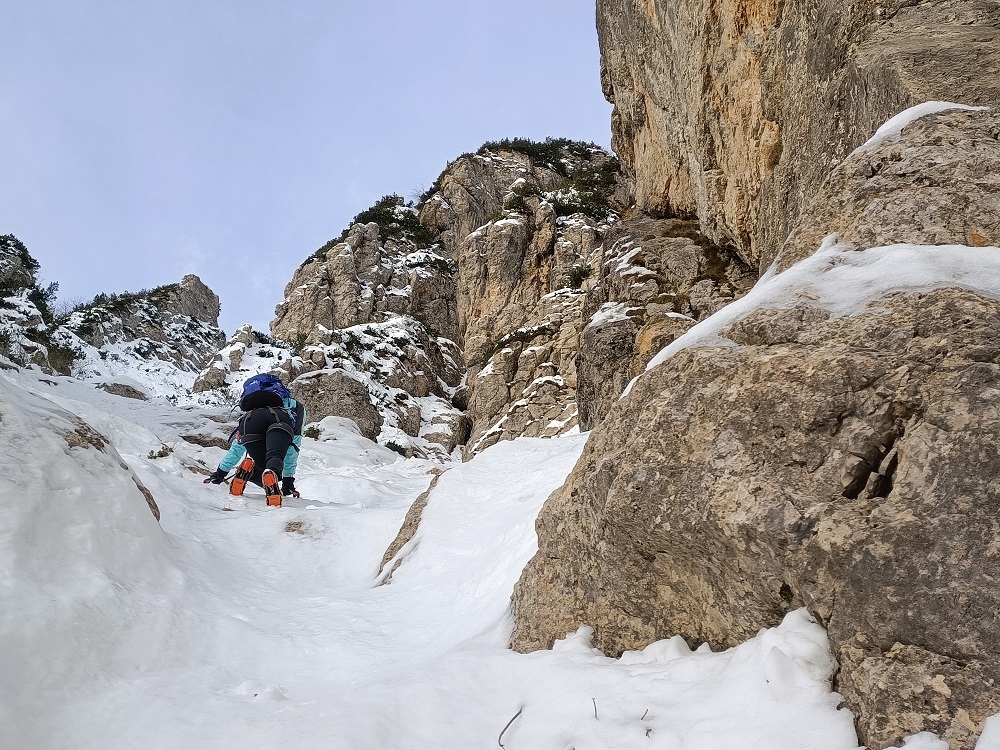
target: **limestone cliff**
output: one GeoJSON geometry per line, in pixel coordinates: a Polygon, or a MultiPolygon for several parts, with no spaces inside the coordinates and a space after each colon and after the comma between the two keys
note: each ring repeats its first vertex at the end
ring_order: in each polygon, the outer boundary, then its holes
{"type": "Polygon", "coordinates": [[[466,226],[465,212],[454,210],[460,198],[473,192],[454,189],[451,173],[464,179],[472,169],[463,162],[494,162],[493,174],[504,180],[484,194],[498,196],[500,213],[462,238],[457,247],[459,321],[468,370],[468,413],[473,428],[466,451],[468,456],[500,440],[522,436],[553,436],[577,428],[576,363],[579,335],[583,327],[583,284],[601,251],[603,235],[618,217],[611,203],[617,184],[617,164],[598,148],[568,148],[559,160],[545,160],[545,154],[501,148],[458,160],[447,172],[439,194],[431,198],[430,205],[449,203],[454,225],[444,236],[454,236],[466,226]],[[587,186],[597,189],[588,195],[587,186]]]}
{"type": "Polygon", "coordinates": [[[564,487],[551,496],[538,520],[539,550],[514,591],[515,647],[525,650],[546,646],[583,623],[595,626],[598,646],[612,653],[673,634],[726,647],[778,623],[787,610],[802,606],[827,627],[840,668],[836,686],[856,715],[860,736],[870,747],[883,747],[917,731],[936,731],[954,748],[972,748],[987,716],[1000,711],[1000,640],[996,637],[997,515],[1000,421],[996,406],[1000,358],[996,332],[1000,316],[1000,248],[994,247],[1000,158],[1000,117],[995,110],[932,109],[914,111],[831,170],[783,248],[777,277],[672,345],[595,428],[582,458],[564,487]],[[832,284],[836,274],[871,267],[848,284],[832,284]]]}
{"type": "Polygon", "coordinates": [[[500,204],[502,215],[467,234],[457,245],[459,324],[468,367],[468,414],[473,427],[465,455],[469,456],[498,441],[523,436],[555,436],[577,428],[590,429],[648,359],[686,327],[747,292],[756,276],[729,250],[714,245],[689,222],[653,219],[631,209],[630,183],[617,171],[617,163],[597,149],[569,148],[560,160],[546,159],[535,144],[505,142],[493,152],[457,160],[439,181],[440,187],[421,211],[421,217],[451,216],[452,224],[440,236],[453,239],[479,218],[466,219],[471,209],[456,210],[455,206],[500,204]],[[483,165],[475,169],[469,162],[491,162],[489,174],[512,183],[483,189],[483,165]],[[480,181],[477,191],[469,185],[470,174],[480,181]],[[597,338],[607,343],[604,347],[591,345],[597,338]],[[469,196],[486,196],[470,203],[469,196]]]}
{"type": "Polygon", "coordinates": [[[1000,101],[1000,27],[995,0],[864,0],[860,2],[783,0],[737,1],[597,0],[597,15],[604,93],[613,104],[612,147],[635,180],[637,205],[646,212],[697,218],[705,234],[719,245],[733,245],[746,261],[765,269],[832,168],[896,112],[923,101],[942,100],[974,105],[1000,101]]]}
{"type": "MultiPolygon", "coordinates": [[[[270,331],[276,339],[291,343],[299,355],[279,367],[288,377],[321,385],[345,354],[333,354],[348,329],[377,333],[384,325],[412,333],[411,357],[387,362],[374,380],[360,374],[389,430],[396,443],[424,449],[417,440],[425,429],[454,431],[448,445],[464,444],[466,457],[504,438],[558,435],[578,427],[577,373],[582,332],[604,305],[626,304],[643,334],[627,343],[640,354],[608,361],[587,360],[585,369],[597,392],[587,396],[589,423],[619,394],[605,383],[606,369],[633,371],[668,340],[653,319],[696,320],[745,292],[753,276],[728,251],[714,246],[691,225],[621,217],[629,214],[630,188],[612,157],[595,146],[559,139],[537,142],[515,139],[491,143],[450,163],[416,208],[391,195],[358,216],[351,227],[304,262],[288,285],[270,331]],[[428,395],[439,398],[438,405],[415,403],[428,395]]],[[[198,388],[221,384],[227,365],[221,356],[198,388]]],[[[383,441],[391,439],[379,424],[365,431],[383,441]]],[[[303,394],[312,407],[327,410],[315,397],[303,394]]]]}

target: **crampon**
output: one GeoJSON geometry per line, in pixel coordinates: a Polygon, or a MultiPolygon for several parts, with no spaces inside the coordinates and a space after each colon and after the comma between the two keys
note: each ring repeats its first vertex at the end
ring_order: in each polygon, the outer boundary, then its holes
{"type": "Polygon", "coordinates": [[[231,495],[240,496],[243,494],[247,483],[253,474],[255,464],[253,460],[250,456],[245,456],[238,466],[235,474],[230,484],[229,490],[231,495]]]}
{"type": "Polygon", "coordinates": [[[279,480],[277,475],[273,470],[267,469],[262,473],[262,482],[265,493],[268,506],[279,507],[282,505],[282,498],[279,480]]]}

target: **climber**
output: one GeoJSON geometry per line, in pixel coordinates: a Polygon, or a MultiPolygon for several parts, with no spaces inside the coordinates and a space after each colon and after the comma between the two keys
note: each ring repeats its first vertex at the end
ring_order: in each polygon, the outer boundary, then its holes
{"type": "Polygon", "coordinates": [[[241,495],[247,481],[263,486],[270,506],[281,506],[281,494],[299,497],[294,481],[306,414],[304,406],[291,397],[290,393],[276,376],[264,374],[247,379],[239,407],[245,412],[231,438],[234,442],[216,470],[204,482],[218,484],[224,482],[229,471],[238,467],[230,486],[230,494],[241,495]]]}

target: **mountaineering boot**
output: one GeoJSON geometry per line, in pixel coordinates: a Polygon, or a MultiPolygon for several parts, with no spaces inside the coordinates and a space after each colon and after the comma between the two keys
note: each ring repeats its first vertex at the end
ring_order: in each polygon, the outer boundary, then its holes
{"type": "Polygon", "coordinates": [[[243,493],[247,482],[253,474],[255,463],[248,454],[240,463],[230,484],[230,495],[241,496],[243,493]]]}
{"type": "Polygon", "coordinates": [[[279,507],[282,505],[282,496],[278,476],[273,470],[267,469],[262,473],[262,482],[266,496],[268,506],[279,507]]]}

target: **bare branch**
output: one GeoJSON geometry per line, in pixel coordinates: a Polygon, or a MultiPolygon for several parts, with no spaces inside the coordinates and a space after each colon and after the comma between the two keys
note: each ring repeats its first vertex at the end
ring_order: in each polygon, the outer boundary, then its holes
{"type": "Polygon", "coordinates": [[[498,737],[498,744],[500,748],[505,748],[501,741],[504,734],[514,721],[522,714],[523,710],[523,705],[516,713],[507,723],[503,729],[498,737]]]}

